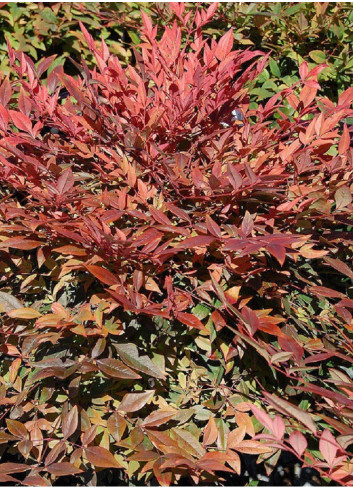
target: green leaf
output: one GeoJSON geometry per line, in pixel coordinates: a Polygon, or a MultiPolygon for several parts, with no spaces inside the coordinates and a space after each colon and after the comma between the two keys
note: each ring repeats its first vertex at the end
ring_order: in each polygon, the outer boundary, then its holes
{"type": "Polygon", "coordinates": [[[273,59],[272,58],[269,62],[269,66],[272,74],[278,78],[281,78],[281,72],[279,68],[278,63],[273,59]]]}
{"type": "Polygon", "coordinates": [[[177,442],[179,447],[184,450],[188,453],[199,458],[205,454],[205,450],[195,437],[188,431],[176,428],[173,428],[172,431],[173,436],[177,442]]]}
{"type": "Polygon", "coordinates": [[[312,60],[319,64],[325,63],[326,61],[326,54],[322,51],[318,50],[314,50],[309,53],[309,55],[312,60]]]}
{"type": "Polygon", "coordinates": [[[140,356],[137,348],[134,344],[130,343],[125,344],[115,345],[115,347],[119,355],[124,362],[131,367],[152,377],[161,379],[165,379],[165,374],[152,362],[148,356],[140,356]]]}

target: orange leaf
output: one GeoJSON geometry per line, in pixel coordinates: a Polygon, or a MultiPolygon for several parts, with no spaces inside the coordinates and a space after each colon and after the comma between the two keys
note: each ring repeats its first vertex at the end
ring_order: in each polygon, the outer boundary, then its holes
{"type": "Polygon", "coordinates": [[[34,240],[27,240],[20,236],[17,237],[13,237],[8,239],[7,240],[0,243],[0,248],[8,248],[8,247],[16,249],[25,250],[29,250],[34,249],[46,243],[34,240]]]}
{"type": "Polygon", "coordinates": [[[118,280],[110,271],[98,266],[94,265],[85,265],[88,271],[103,283],[109,286],[114,285],[119,283],[118,280]]]}
{"type": "Polygon", "coordinates": [[[213,416],[211,416],[206,426],[204,431],[203,444],[204,446],[211,445],[215,442],[218,436],[218,432],[216,424],[213,416]]]}
{"type": "Polygon", "coordinates": [[[101,467],[108,468],[112,467],[117,468],[122,468],[121,464],[114,458],[113,454],[106,449],[102,447],[96,446],[92,446],[94,447],[89,447],[85,448],[85,454],[87,459],[90,463],[96,467],[101,467]]]}
{"type": "Polygon", "coordinates": [[[24,308],[13,309],[8,312],[7,315],[12,318],[25,319],[33,319],[41,317],[41,314],[33,308],[29,308],[23,307],[24,308]]]}
{"type": "Polygon", "coordinates": [[[350,136],[347,124],[344,124],[344,127],[342,135],[339,142],[338,149],[339,154],[342,155],[349,149],[350,145],[350,136]]]}

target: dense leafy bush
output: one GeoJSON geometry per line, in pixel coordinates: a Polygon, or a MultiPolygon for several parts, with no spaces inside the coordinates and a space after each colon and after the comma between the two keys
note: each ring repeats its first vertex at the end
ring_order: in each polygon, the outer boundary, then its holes
{"type": "MultiPolygon", "coordinates": [[[[298,82],[298,66],[307,60],[310,70],[317,64],[325,63],[329,66],[321,73],[319,79],[324,94],[336,102],[340,93],[350,87],[353,70],[353,60],[350,47],[352,43],[353,8],[351,3],[343,2],[312,3],[308,2],[298,3],[291,2],[279,3],[243,3],[225,2],[220,5],[211,21],[205,28],[205,33],[218,39],[232,26],[235,48],[251,47],[271,53],[269,64],[257,80],[257,84],[253,89],[253,103],[266,99],[280,90],[298,82]]],[[[139,43],[141,20],[140,7],[150,15],[154,23],[165,25],[173,19],[174,13],[168,3],[106,3],[55,2],[50,4],[40,3],[4,3],[0,9],[0,68],[5,72],[9,72],[6,38],[10,40],[12,46],[38,60],[44,55],[58,54],[54,64],[65,64],[65,70],[72,74],[76,71],[68,56],[77,61],[82,53],[87,63],[92,60],[87,47],[81,42],[83,38],[78,26],[79,21],[84,22],[86,27],[97,40],[104,38],[112,54],[116,54],[124,64],[131,59],[134,45],[139,43]]],[[[196,3],[186,3],[186,10],[195,13],[196,3]]]]}
{"type": "Polygon", "coordinates": [[[226,32],[218,42],[201,33],[215,13],[216,3],[205,9],[184,11],[184,4],[171,4],[176,20],[160,34],[143,13],[142,43],[135,55],[137,65],[124,67],[103,42],[98,47],[83,24],[80,28],[98,67],[90,69],[83,60],[78,79],[67,74],[60,65],[50,69],[53,58],[42,59],[36,66],[28,56],[8,46],[13,82],[3,77],[0,89],[0,220],[2,337],[0,373],[1,481],[42,486],[68,475],[78,484],[86,483],[103,468],[115,468],[115,481],[145,482],[153,478],[165,486],[190,476],[193,482],[222,483],[225,471],[240,473],[243,454],[257,454],[270,473],[282,450],[292,452],[303,464],[315,467],[325,479],[351,485],[352,405],[352,211],[353,155],[346,118],[352,115],[353,88],[344,91],[336,104],[321,95],[318,77],[324,64],[310,70],[305,62],[300,65],[299,82],[251,109],[249,94],[269,59],[261,51],[233,50],[233,31],[226,32]],[[232,111],[242,114],[233,121],[232,111]]]}

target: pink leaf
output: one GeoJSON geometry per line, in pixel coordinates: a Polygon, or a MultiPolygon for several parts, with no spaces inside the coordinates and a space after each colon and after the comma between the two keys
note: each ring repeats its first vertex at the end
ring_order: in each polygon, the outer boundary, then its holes
{"type": "Polygon", "coordinates": [[[322,434],[319,443],[319,447],[320,451],[330,466],[332,467],[336,456],[337,451],[339,447],[334,437],[331,432],[327,429],[325,429],[322,434]]]}
{"type": "Polygon", "coordinates": [[[241,229],[243,233],[247,236],[251,233],[254,227],[254,223],[252,218],[249,212],[247,210],[241,225],[241,229]]]}
{"type": "Polygon", "coordinates": [[[233,31],[231,28],[227,33],[222,36],[218,43],[218,45],[215,52],[216,57],[220,60],[224,60],[231,51],[233,44],[233,31]]]}
{"type": "Polygon", "coordinates": [[[302,455],[305,451],[307,447],[307,442],[303,434],[298,431],[293,431],[289,437],[289,442],[292,447],[301,458],[302,455]]]}
{"type": "Polygon", "coordinates": [[[285,424],[282,418],[278,415],[277,415],[272,422],[273,426],[273,428],[272,433],[276,436],[277,440],[282,440],[283,437],[285,432],[285,424]]]}
{"type": "Polygon", "coordinates": [[[261,410],[254,405],[251,405],[251,409],[253,413],[260,423],[272,433],[273,431],[273,422],[269,415],[262,410],[261,410]]]}

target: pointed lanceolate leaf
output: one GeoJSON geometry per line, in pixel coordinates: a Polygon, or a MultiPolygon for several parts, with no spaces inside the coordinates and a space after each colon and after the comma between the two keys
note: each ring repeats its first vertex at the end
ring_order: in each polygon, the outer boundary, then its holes
{"type": "Polygon", "coordinates": [[[205,450],[196,438],[190,432],[185,429],[173,428],[172,430],[173,436],[177,442],[179,447],[183,450],[192,455],[197,457],[201,457],[205,454],[205,450]]]}
{"type": "Polygon", "coordinates": [[[0,248],[11,248],[23,250],[31,250],[37,248],[42,245],[46,244],[41,241],[26,239],[23,237],[19,236],[17,237],[13,237],[5,240],[0,243],[0,248]]]}
{"type": "Polygon", "coordinates": [[[121,411],[129,412],[133,412],[137,411],[141,409],[150,401],[154,394],[155,390],[148,390],[146,391],[126,394],[122,400],[118,408],[121,411]]]}
{"type": "Polygon", "coordinates": [[[23,472],[32,469],[31,465],[29,465],[18,463],[4,462],[6,463],[0,463],[0,474],[10,474],[23,472]]]}
{"type": "Polygon", "coordinates": [[[316,435],[317,428],[310,413],[305,411],[291,403],[275,395],[264,392],[264,396],[269,403],[278,411],[288,416],[292,416],[294,418],[299,421],[311,431],[316,435]]]}
{"type": "Polygon", "coordinates": [[[148,356],[144,355],[140,357],[137,347],[132,343],[125,344],[121,344],[115,345],[116,350],[121,359],[129,366],[152,377],[156,378],[165,379],[164,373],[152,362],[148,356]]]}
{"type": "Polygon", "coordinates": [[[274,243],[273,244],[269,244],[267,245],[267,249],[277,260],[282,267],[284,263],[286,256],[286,251],[285,247],[274,243]]]}
{"type": "Polygon", "coordinates": [[[336,209],[339,210],[339,209],[347,207],[348,205],[352,203],[352,194],[348,186],[345,185],[341,187],[335,192],[335,197],[336,209]]]}
{"type": "Polygon", "coordinates": [[[112,453],[105,448],[98,446],[94,446],[85,448],[85,455],[87,459],[90,463],[96,467],[105,468],[122,468],[121,464],[116,460],[112,453]]]}
{"type": "Polygon", "coordinates": [[[151,413],[149,416],[147,416],[143,422],[143,425],[146,426],[150,427],[159,426],[167,422],[175,417],[177,413],[177,411],[173,409],[169,410],[160,409],[151,413]]]}
{"type": "Polygon", "coordinates": [[[206,426],[204,431],[203,444],[204,446],[211,445],[215,442],[218,436],[218,432],[216,424],[213,416],[211,416],[206,426]]]}
{"type": "Polygon", "coordinates": [[[57,184],[57,190],[59,194],[59,195],[63,195],[71,190],[74,185],[74,177],[72,172],[70,168],[64,171],[64,172],[59,178],[57,184]]]}
{"type": "Polygon", "coordinates": [[[78,426],[78,411],[77,406],[74,406],[66,415],[64,418],[62,426],[62,431],[65,439],[68,439],[76,430],[78,426]]]}
{"type": "Polygon", "coordinates": [[[290,435],[288,441],[292,447],[301,458],[302,455],[305,451],[307,447],[307,443],[306,439],[303,434],[298,431],[293,431],[290,435]]]}
{"type": "Polygon", "coordinates": [[[108,270],[98,266],[94,265],[86,265],[87,270],[99,280],[103,283],[109,286],[111,286],[119,283],[117,278],[108,270]]]}
{"type": "Polygon", "coordinates": [[[97,364],[98,368],[106,375],[112,377],[124,379],[138,379],[142,377],[128,367],[122,362],[116,359],[110,358],[106,358],[104,359],[98,359],[97,364]]]}
{"type": "Polygon", "coordinates": [[[336,456],[339,446],[331,432],[326,428],[321,435],[319,443],[319,447],[320,451],[329,465],[332,466],[336,456]]]}
{"type": "Polygon", "coordinates": [[[1,291],[0,292],[0,310],[2,309],[3,311],[8,312],[12,310],[13,309],[19,309],[23,307],[22,303],[15,297],[12,295],[8,293],[1,291]]]}
{"type": "Polygon", "coordinates": [[[245,235],[246,236],[250,235],[253,230],[254,226],[254,222],[249,212],[247,210],[246,212],[241,225],[241,229],[242,231],[245,235]]]}
{"type": "Polygon", "coordinates": [[[127,422],[126,421],[122,416],[117,413],[113,413],[108,419],[107,422],[107,426],[109,433],[113,436],[116,441],[120,441],[122,437],[127,426],[127,422]]]}
{"type": "Polygon", "coordinates": [[[345,263],[338,259],[334,259],[326,256],[325,260],[329,265],[341,273],[353,279],[353,270],[345,263]]]}
{"type": "Polygon", "coordinates": [[[205,331],[207,331],[206,327],[203,324],[195,315],[189,313],[179,312],[176,315],[177,319],[184,324],[190,327],[205,331]]]}
{"type": "Polygon", "coordinates": [[[231,51],[232,49],[234,40],[233,39],[233,29],[230,29],[227,33],[222,36],[218,43],[215,54],[218,59],[221,60],[225,59],[231,51]]]}
{"type": "Polygon", "coordinates": [[[30,119],[26,115],[16,111],[10,109],[9,113],[13,122],[17,128],[24,132],[31,133],[32,129],[32,124],[30,119]]]}
{"type": "Polygon", "coordinates": [[[339,145],[338,148],[339,154],[342,155],[349,149],[350,145],[350,136],[347,124],[344,124],[344,127],[342,135],[340,139],[339,145]]]}
{"type": "Polygon", "coordinates": [[[11,434],[12,434],[17,437],[23,439],[27,437],[28,431],[25,425],[19,421],[10,419],[6,420],[7,427],[11,434]]]}
{"type": "Polygon", "coordinates": [[[206,217],[206,225],[209,232],[216,237],[219,238],[222,236],[221,229],[217,223],[208,215],[206,217]]]}
{"type": "Polygon", "coordinates": [[[53,475],[58,477],[63,476],[78,474],[78,473],[82,472],[82,470],[76,467],[71,463],[67,462],[61,462],[59,463],[54,463],[48,466],[46,469],[49,473],[53,475]]]}
{"type": "Polygon", "coordinates": [[[41,315],[39,312],[32,308],[24,308],[22,307],[17,309],[13,309],[8,312],[8,316],[13,318],[26,319],[35,319],[41,317],[41,315]]]}

